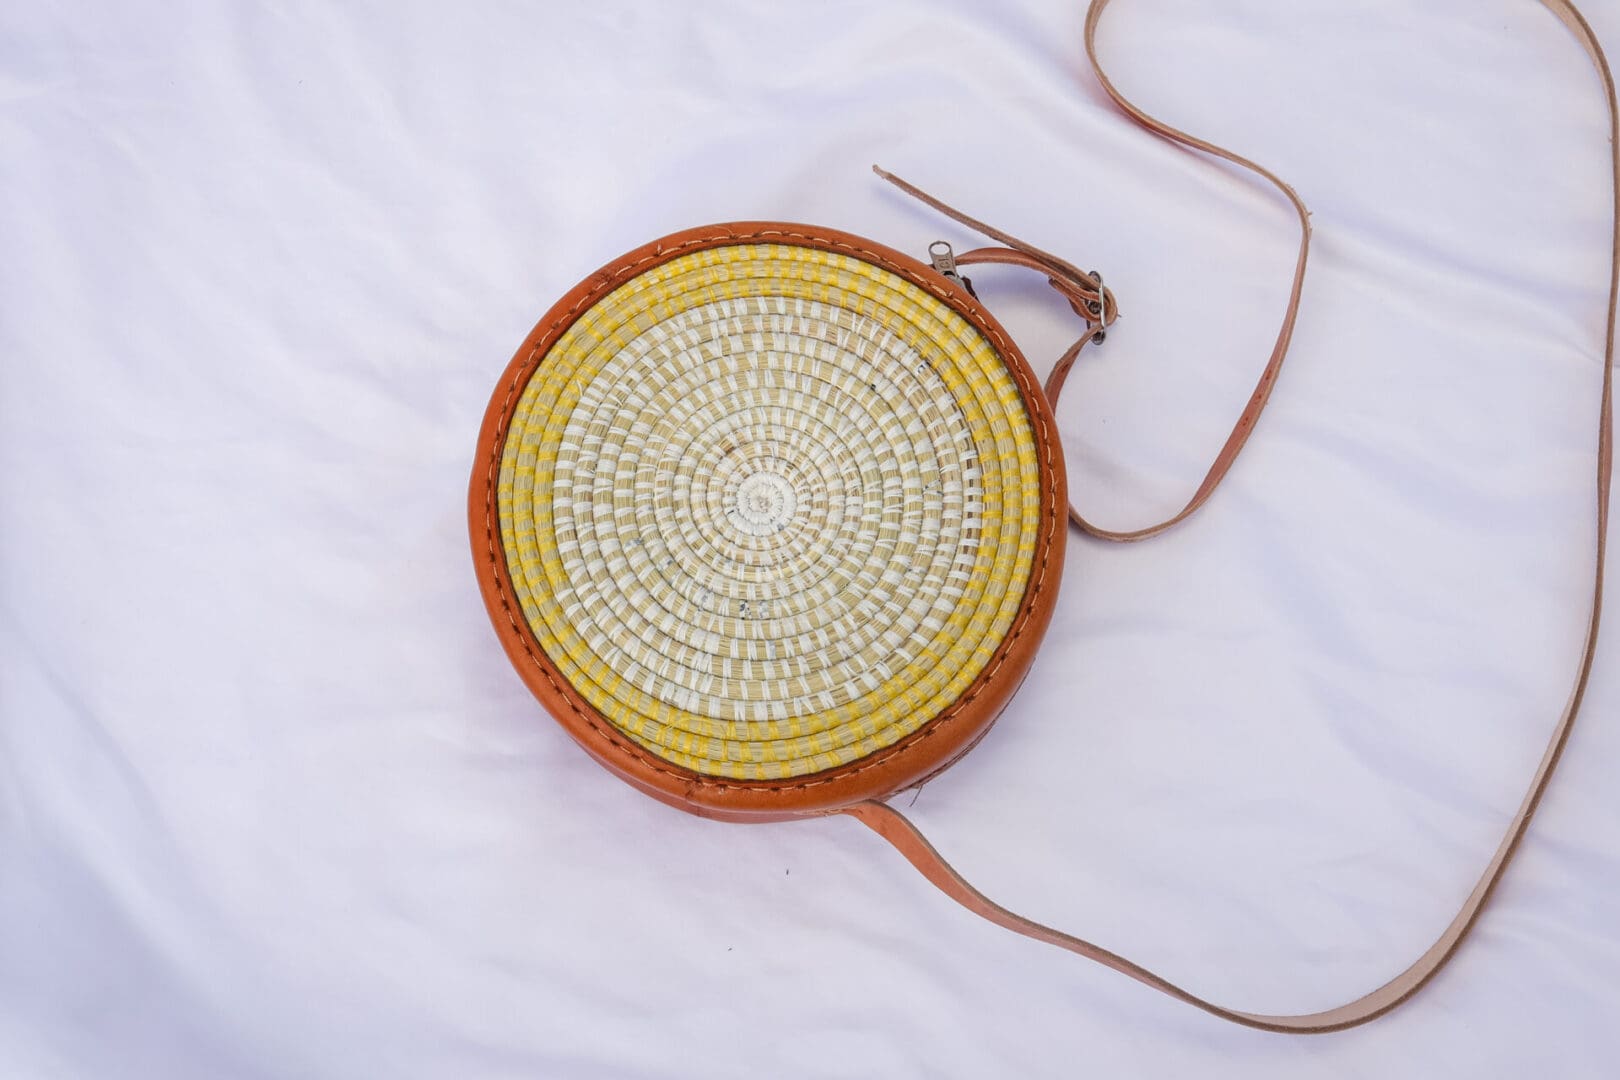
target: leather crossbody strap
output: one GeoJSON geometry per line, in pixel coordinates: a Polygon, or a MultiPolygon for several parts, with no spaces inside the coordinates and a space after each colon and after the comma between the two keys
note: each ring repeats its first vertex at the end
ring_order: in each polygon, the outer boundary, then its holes
{"type": "MultiPolygon", "coordinates": [[[[1596,555],[1587,630],[1574,687],[1525,796],[1506,833],[1465,902],[1435,943],[1416,961],[1380,987],[1341,1007],[1305,1015],[1272,1015],[1234,1010],[1206,1000],[1105,948],[1022,917],[991,901],[960,876],[905,816],[883,802],[864,802],[843,810],[890,842],[932,883],[968,909],[1007,929],[1069,950],[1224,1019],[1255,1028],[1292,1033],[1323,1033],[1357,1026],[1392,1010],[1427,984],[1455,953],[1500,881],[1547,787],[1575,722],[1593,667],[1600,619],[1613,454],[1612,392],[1617,301],[1620,297],[1620,115],[1612,72],[1591,27],[1570,0],[1539,0],[1568,26],[1585,48],[1601,78],[1608,108],[1613,179],[1614,221],[1596,461],[1596,555]]],[[[1256,163],[1162,123],[1130,103],[1105,75],[1096,56],[1096,28],[1110,0],[1092,0],[1085,23],[1086,48],[1096,75],[1107,92],[1133,120],[1156,134],[1246,167],[1278,187],[1299,213],[1302,235],[1292,292],[1276,344],[1253,395],[1206,477],[1186,506],[1168,521],[1130,532],[1112,532],[1091,526],[1071,508],[1071,518],[1086,532],[1110,540],[1136,540],[1158,533],[1191,515],[1209,497],[1241,450],[1266,401],[1285,354],[1297,314],[1309,243],[1309,219],[1303,203],[1287,184],[1256,163]]],[[[1011,253],[978,259],[1031,266],[1045,273],[1091,325],[1061,361],[1047,390],[1055,396],[1075,355],[1112,320],[1112,302],[1097,277],[971,220],[900,182],[903,187],[965,223],[1003,241],[1011,253]]]]}

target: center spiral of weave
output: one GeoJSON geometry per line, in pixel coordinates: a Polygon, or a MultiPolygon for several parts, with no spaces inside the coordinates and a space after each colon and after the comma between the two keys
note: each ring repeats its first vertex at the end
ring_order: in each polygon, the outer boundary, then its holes
{"type": "Polygon", "coordinates": [[[1040,510],[1033,437],[1018,389],[990,343],[961,315],[915,283],[869,262],[805,246],[740,244],[686,254],[633,277],[581,313],[538,363],[518,402],[503,449],[498,494],[501,529],[514,591],[536,641],[578,694],[624,735],[671,763],[709,775],[768,779],[822,772],[892,744],[951,707],[992,659],[1021,603],[1040,510]]]}
{"type": "Polygon", "coordinates": [[[778,533],[789,524],[798,506],[798,497],[791,482],[779,473],[768,471],[760,471],[747,476],[738,484],[734,498],[734,525],[753,535],[760,536],[778,533]]]}

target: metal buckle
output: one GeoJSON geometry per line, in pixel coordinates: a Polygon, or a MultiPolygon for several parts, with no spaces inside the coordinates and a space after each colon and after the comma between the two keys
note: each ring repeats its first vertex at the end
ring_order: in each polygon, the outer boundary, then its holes
{"type": "Polygon", "coordinates": [[[1096,270],[1090,270],[1090,275],[1097,294],[1097,300],[1086,305],[1089,312],[1095,316],[1097,328],[1091,339],[1092,345],[1102,345],[1107,335],[1106,325],[1104,321],[1106,313],[1106,304],[1102,274],[1096,270]]]}

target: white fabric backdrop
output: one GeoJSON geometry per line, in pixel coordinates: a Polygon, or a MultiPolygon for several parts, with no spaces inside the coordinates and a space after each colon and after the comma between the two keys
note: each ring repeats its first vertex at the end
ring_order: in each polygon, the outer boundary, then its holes
{"type": "MultiPolygon", "coordinates": [[[[533,703],[497,646],[472,581],[462,508],[479,416],[502,365],[552,299],[620,251],[683,226],[744,217],[824,222],[918,252],[934,237],[975,241],[872,179],[871,161],[1109,278],[1126,317],[1071,382],[1061,415],[1076,495],[1102,524],[1136,525],[1178,507],[1223,437],[1264,358],[1285,297],[1294,239],[1285,205],[1249,180],[1148,137],[1112,110],[1082,68],[1079,1],[597,2],[590,4],[11,4],[0,17],[0,1072],[5,1077],[1609,1076],[1620,1046],[1619,632],[1604,640],[1587,715],[1518,863],[1459,960],[1413,1004],[1365,1030],[1302,1040],[1240,1030],[960,912],[857,824],[841,819],[745,828],[688,818],[637,794],[592,764],[533,703]]],[[[1119,549],[1076,540],[1060,612],[1033,675],[994,733],[912,807],[920,826],[987,893],[1245,1009],[1321,1009],[1381,983],[1437,935],[1495,844],[1569,689],[1587,584],[1608,189],[1598,83],[1566,30],[1531,0],[1124,0],[1101,39],[1117,83],[1152,112],[1259,158],[1295,184],[1315,213],[1317,247],[1293,358],[1251,447],[1207,512],[1162,540],[1119,549]]],[[[981,269],[980,290],[1043,372],[1076,327],[1034,275],[981,269]]],[[[1620,3],[1588,0],[1598,32],[1620,48],[1620,3]]]]}

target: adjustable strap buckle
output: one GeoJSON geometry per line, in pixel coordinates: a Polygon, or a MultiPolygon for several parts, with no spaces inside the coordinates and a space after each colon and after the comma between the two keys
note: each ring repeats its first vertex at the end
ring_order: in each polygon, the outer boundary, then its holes
{"type": "Polygon", "coordinates": [[[1095,288],[1097,298],[1093,301],[1085,301],[1085,319],[1095,328],[1090,340],[1093,345],[1101,345],[1107,336],[1106,313],[1106,294],[1104,290],[1103,278],[1099,270],[1090,270],[1091,285],[1095,288]]]}

